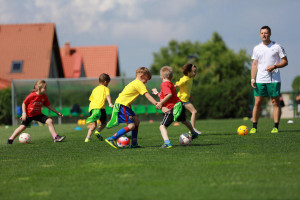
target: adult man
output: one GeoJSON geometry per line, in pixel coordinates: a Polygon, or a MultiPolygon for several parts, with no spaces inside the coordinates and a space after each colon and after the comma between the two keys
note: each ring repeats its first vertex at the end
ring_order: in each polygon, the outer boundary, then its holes
{"type": "Polygon", "coordinates": [[[280,118],[281,113],[280,100],[280,89],[281,85],[280,74],[279,68],[282,68],[288,65],[288,62],[286,54],[282,46],[275,42],[270,40],[271,33],[271,29],[267,26],[263,26],[260,30],[260,35],[262,42],[254,47],[252,57],[253,61],[251,71],[251,85],[254,89],[255,103],[253,110],[253,127],[250,131],[250,133],[256,133],[258,120],[260,115],[262,102],[264,97],[271,97],[273,106],[274,120],[274,127],[271,131],[271,133],[278,133],[278,129],[280,118]]]}

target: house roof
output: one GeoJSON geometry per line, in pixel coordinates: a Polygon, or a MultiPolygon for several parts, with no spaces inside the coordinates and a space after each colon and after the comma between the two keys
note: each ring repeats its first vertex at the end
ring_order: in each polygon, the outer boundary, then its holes
{"type": "MultiPolygon", "coordinates": [[[[3,78],[7,80],[18,79],[40,79],[49,77],[50,69],[51,57],[53,53],[53,44],[57,43],[57,41],[54,23],[44,23],[40,24],[18,24],[0,25],[0,78],[3,78]],[[11,73],[12,61],[23,61],[23,65],[22,72],[18,73],[11,73]]],[[[55,58],[59,59],[60,62],[60,58],[55,58]]]]}
{"type": "Polygon", "coordinates": [[[115,77],[120,75],[119,69],[118,58],[118,48],[116,45],[108,46],[96,46],[74,47],[70,47],[68,42],[64,47],[60,48],[60,52],[63,63],[64,72],[66,77],[71,77],[73,73],[73,79],[74,77],[74,68],[78,69],[78,65],[73,64],[79,61],[79,56],[82,56],[82,59],[86,76],[86,77],[93,78],[97,77],[98,78],[101,73],[107,73],[111,77],[115,77]]]}

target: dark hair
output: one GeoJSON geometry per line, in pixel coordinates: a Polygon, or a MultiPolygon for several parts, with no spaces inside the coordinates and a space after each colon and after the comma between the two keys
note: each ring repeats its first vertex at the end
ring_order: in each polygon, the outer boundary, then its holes
{"type": "Polygon", "coordinates": [[[110,81],[111,80],[109,75],[105,73],[102,73],[99,77],[99,83],[104,83],[106,81],[108,84],[110,81]]]}
{"type": "Polygon", "coordinates": [[[267,29],[271,35],[271,28],[268,26],[263,26],[263,28],[262,26],[260,30],[265,29],[267,29]]]}
{"type": "Polygon", "coordinates": [[[187,76],[189,71],[190,72],[191,72],[193,67],[196,67],[197,69],[196,65],[195,65],[191,63],[188,63],[184,65],[182,69],[183,74],[187,76]]]}

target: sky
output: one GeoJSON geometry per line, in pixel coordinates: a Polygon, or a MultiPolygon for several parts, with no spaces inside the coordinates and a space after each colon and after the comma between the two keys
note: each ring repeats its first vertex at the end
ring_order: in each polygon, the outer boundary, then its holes
{"type": "Polygon", "coordinates": [[[160,48],[168,46],[169,41],[174,39],[180,42],[187,41],[204,43],[210,39],[213,32],[218,32],[229,48],[237,52],[244,48],[250,58],[254,46],[261,42],[259,35],[259,28],[267,24],[272,30],[271,40],[275,41],[283,46],[287,54],[289,65],[281,70],[282,91],[292,91],[291,84],[295,77],[300,75],[300,69],[298,63],[299,51],[295,47],[299,46],[300,24],[300,1],[296,0],[186,0],[59,0],[0,0],[0,24],[41,23],[55,23],[59,44],[62,48],[66,42],[70,42],[71,46],[86,46],[117,45],[119,52],[119,61],[121,73],[134,78],[136,69],[141,66],[150,67],[153,62],[153,52],[159,52],[160,48]]]}

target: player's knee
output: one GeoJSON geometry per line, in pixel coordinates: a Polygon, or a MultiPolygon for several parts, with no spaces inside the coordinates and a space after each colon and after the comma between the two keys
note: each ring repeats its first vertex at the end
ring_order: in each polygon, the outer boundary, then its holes
{"type": "Polygon", "coordinates": [[[197,114],[197,110],[193,110],[192,113],[192,114],[196,115],[197,114]]]}
{"type": "Polygon", "coordinates": [[[49,125],[53,124],[53,120],[50,118],[48,118],[45,123],[48,125],[49,125]]]}

